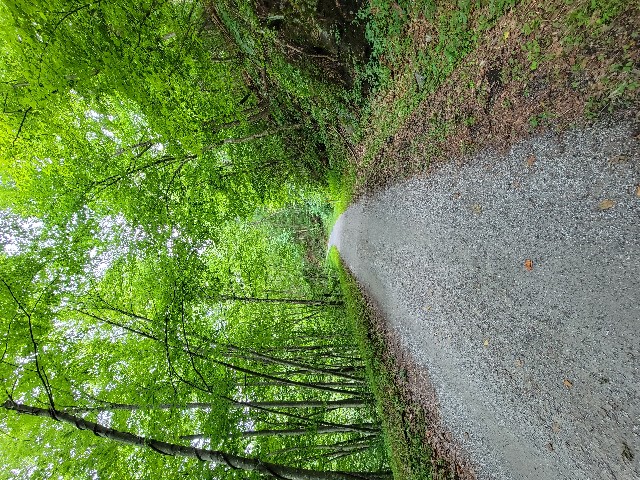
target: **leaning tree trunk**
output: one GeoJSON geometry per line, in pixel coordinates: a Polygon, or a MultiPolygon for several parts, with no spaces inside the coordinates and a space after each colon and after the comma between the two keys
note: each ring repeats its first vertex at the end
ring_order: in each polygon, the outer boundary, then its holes
{"type": "Polygon", "coordinates": [[[219,451],[189,447],[140,436],[127,432],[116,430],[52,408],[46,409],[20,404],[8,399],[2,404],[3,408],[23,414],[49,418],[70,424],[78,429],[91,431],[97,436],[113,440],[122,443],[150,449],[167,456],[195,458],[201,461],[245,471],[253,471],[279,478],[289,480],[323,480],[386,479],[391,478],[390,473],[348,472],[327,472],[291,467],[236,455],[219,451]]]}

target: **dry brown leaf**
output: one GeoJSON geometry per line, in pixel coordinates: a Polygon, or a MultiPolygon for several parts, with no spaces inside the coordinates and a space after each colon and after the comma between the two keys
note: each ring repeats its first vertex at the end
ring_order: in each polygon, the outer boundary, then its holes
{"type": "Polygon", "coordinates": [[[479,214],[482,212],[482,208],[481,205],[477,204],[473,204],[471,208],[472,208],[473,213],[478,214],[479,214]]]}
{"type": "Polygon", "coordinates": [[[640,186],[639,184],[636,188],[636,189],[635,193],[637,197],[640,197],[640,186]]]}
{"type": "Polygon", "coordinates": [[[487,339],[485,339],[483,343],[484,347],[488,347],[489,345],[489,340],[487,339]]]}
{"type": "Polygon", "coordinates": [[[622,456],[623,458],[628,461],[632,461],[634,457],[634,455],[630,448],[625,441],[624,443],[623,441],[623,445],[622,456]]]}
{"type": "Polygon", "coordinates": [[[533,268],[533,263],[531,259],[526,259],[524,263],[524,266],[527,271],[531,271],[533,268]]]}
{"type": "Polygon", "coordinates": [[[630,159],[629,155],[623,154],[618,154],[608,159],[609,163],[614,164],[619,164],[624,163],[629,161],[630,159]]]}
{"type": "Polygon", "coordinates": [[[526,161],[528,167],[533,167],[536,162],[536,157],[533,155],[532,155],[528,157],[526,161]]]}
{"type": "Polygon", "coordinates": [[[615,205],[615,201],[609,199],[605,199],[599,203],[599,209],[602,210],[606,210],[614,207],[615,205]]]}
{"type": "Polygon", "coordinates": [[[515,364],[516,367],[519,368],[523,367],[524,363],[521,359],[516,359],[515,364]]]}
{"type": "Polygon", "coordinates": [[[564,379],[563,382],[564,386],[568,389],[571,389],[573,387],[573,383],[567,379],[564,379]]]}

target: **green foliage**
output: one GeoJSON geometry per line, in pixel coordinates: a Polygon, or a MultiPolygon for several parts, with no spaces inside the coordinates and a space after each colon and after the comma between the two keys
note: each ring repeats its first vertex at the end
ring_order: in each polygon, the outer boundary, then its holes
{"type": "MultiPolygon", "coordinates": [[[[349,117],[343,90],[322,80],[314,63],[288,61],[272,31],[264,29],[249,2],[203,5],[198,2],[102,2],[87,4],[56,0],[42,4],[24,1],[0,3],[0,51],[5,59],[0,77],[4,109],[0,125],[0,221],[11,233],[0,235],[0,327],[4,349],[0,363],[0,377],[8,397],[40,407],[64,409],[113,428],[180,444],[182,435],[203,434],[202,444],[232,453],[257,455],[286,464],[321,470],[385,469],[357,349],[345,324],[336,279],[325,267],[324,223],[331,214],[321,182],[337,150],[326,152],[318,147],[336,137],[335,119],[349,117]],[[316,402],[307,406],[259,409],[244,402],[316,402]],[[259,434],[270,429],[309,431],[307,435],[259,434]],[[357,406],[330,408],[323,404],[355,398],[357,406]],[[354,424],[354,430],[319,433],[319,429],[354,424]]],[[[56,423],[2,413],[0,450],[10,449],[1,466],[16,478],[152,478],[166,474],[202,478],[253,478],[257,475],[216,469],[93,438],[56,423]]]]}
{"type": "Polygon", "coordinates": [[[383,421],[385,454],[389,457],[395,478],[420,480],[434,478],[449,478],[451,470],[444,466],[439,472],[434,472],[431,449],[424,433],[433,427],[428,422],[422,409],[417,405],[410,404],[399,387],[397,379],[400,367],[395,363],[385,339],[376,324],[380,320],[364,298],[355,280],[345,269],[336,249],[332,248],[329,255],[332,265],[336,269],[345,297],[347,318],[355,333],[366,364],[366,373],[376,399],[376,406],[378,414],[383,421]]]}
{"type": "Polygon", "coordinates": [[[367,23],[367,37],[374,47],[371,59],[364,72],[375,93],[380,94],[380,101],[374,99],[361,115],[360,136],[371,136],[371,131],[375,132],[366,154],[368,159],[373,158],[385,139],[391,135],[421,101],[438,88],[465,56],[473,50],[484,32],[488,31],[505,12],[516,4],[518,0],[482,1],[478,2],[464,1],[450,1],[438,3],[428,0],[418,2],[375,0],[360,15],[367,23]],[[395,101],[388,105],[383,96],[393,90],[395,101]]]}

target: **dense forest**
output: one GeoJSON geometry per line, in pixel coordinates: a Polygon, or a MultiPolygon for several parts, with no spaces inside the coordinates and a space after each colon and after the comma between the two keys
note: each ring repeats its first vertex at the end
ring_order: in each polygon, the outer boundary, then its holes
{"type": "Polygon", "coordinates": [[[39,2],[17,0],[0,3],[1,43],[0,223],[0,374],[1,384],[0,445],[2,478],[259,478],[315,479],[388,478],[390,474],[361,358],[344,314],[337,280],[325,264],[326,225],[332,214],[331,191],[341,167],[325,146],[329,136],[338,136],[336,117],[350,115],[356,104],[340,95],[352,86],[353,71],[367,54],[364,41],[355,49],[338,48],[339,24],[354,35],[357,4],[345,15],[306,12],[315,2],[291,3],[286,9],[267,3],[142,0],[81,2],[70,0],[39,2]]]}

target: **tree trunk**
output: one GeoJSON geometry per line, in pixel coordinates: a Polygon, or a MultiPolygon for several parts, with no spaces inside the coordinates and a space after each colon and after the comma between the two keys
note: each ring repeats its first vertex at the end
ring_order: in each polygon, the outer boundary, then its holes
{"type": "MultiPolygon", "coordinates": [[[[324,426],[320,426],[308,429],[303,428],[293,429],[278,429],[250,431],[242,432],[241,437],[248,438],[266,436],[278,436],[282,437],[311,435],[354,432],[361,433],[365,433],[369,434],[378,432],[377,427],[373,424],[356,424],[358,425],[324,426]]],[[[194,434],[181,436],[180,439],[185,440],[202,440],[211,438],[208,434],[194,434]]]]}
{"type": "Polygon", "coordinates": [[[238,138],[227,138],[222,141],[223,144],[239,144],[248,142],[284,131],[298,129],[302,127],[301,123],[292,125],[283,126],[261,132],[244,137],[238,138]]]}
{"type": "Polygon", "coordinates": [[[355,397],[349,399],[328,401],[316,401],[312,400],[304,401],[273,401],[251,402],[234,402],[235,405],[241,406],[271,408],[326,408],[327,410],[331,410],[345,408],[359,408],[365,405],[366,403],[363,399],[355,397]]]}
{"type": "Polygon", "coordinates": [[[341,433],[354,432],[371,434],[379,431],[378,427],[374,424],[357,424],[353,425],[320,426],[310,429],[301,428],[297,429],[284,429],[280,430],[276,429],[251,431],[242,432],[242,438],[249,438],[263,436],[298,436],[324,434],[341,433]]]}
{"type": "Polygon", "coordinates": [[[326,450],[331,451],[328,453],[338,453],[351,452],[355,450],[361,449],[365,450],[372,447],[373,443],[370,439],[374,437],[361,437],[353,440],[349,440],[332,444],[306,445],[300,445],[283,449],[266,454],[266,457],[273,457],[294,452],[300,452],[312,448],[315,450],[326,450]]]}
{"type": "MultiPolygon", "coordinates": [[[[345,408],[358,408],[362,407],[367,403],[362,399],[355,397],[343,400],[323,401],[312,400],[306,401],[282,401],[246,402],[231,400],[232,404],[237,407],[273,408],[309,409],[312,408],[324,408],[327,410],[333,410],[345,408]]],[[[65,412],[74,413],[103,412],[117,410],[131,411],[146,410],[173,410],[204,409],[213,407],[213,403],[209,402],[196,402],[180,404],[139,405],[105,402],[105,404],[100,406],[67,406],[62,408],[65,412]]]]}
{"type": "Polygon", "coordinates": [[[249,303],[282,303],[299,305],[320,306],[335,306],[344,305],[342,300],[333,301],[309,299],[281,298],[244,297],[242,296],[224,295],[220,295],[214,298],[223,301],[239,301],[249,303]]]}
{"type": "Polygon", "coordinates": [[[201,461],[241,470],[258,472],[278,478],[289,480],[345,480],[391,478],[388,473],[348,472],[328,472],[290,467],[218,451],[184,446],[144,437],[106,427],[63,412],[52,409],[45,409],[16,403],[8,399],[1,407],[18,413],[48,418],[67,423],[80,430],[92,431],[95,435],[122,443],[150,449],[167,456],[195,458],[201,461]]]}
{"type": "MultiPolygon", "coordinates": [[[[307,382],[297,381],[286,378],[281,378],[242,367],[208,357],[197,352],[190,351],[186,346],[179,346],[168,344],[167,347],[176,348],[182,350],[183,352],[225,367],[238,372],[243,373],[259,378],[270,381],[270,383],[274,385],[278,384],[309,388],[319,390],[352,396],[358,394],[358,392],[333,387],[329,385],[325,385],[321,382],[307,382]]],[[[161,343],[165,343],[161,339],[149,333],[144,332],[108,319],[100,317],[84,310],[76,310],[80,313],[113,326],[120,328],[143,337],[161,343]]]]}
{"type": "MultiPolygon", "coordinates": [[[[304,362],[284,359],[270,355],[264,354],[253,350],[241,348],[232,344],[211,343],[210,340],[200,335],[189,333],[188,335],[204,342],[209,343],[215,347],[222,346],[227,349],[232,353],[241,355],[235,355],[238,357],[263,363],[277,364],[285,366],[301,368],[311,372],[330,375],[362,382],[362,378],[347,374],[343,367],[341,370],[331,369],[328,365],[326,368],[314,366],[304,362]]],[[[108,304],[101,299],[107,305],[106,309],[110,311],[116,312],[131,318],[147,322],[153,325],[153,320],[137,314],[108,304]]],[[[298,301],[310,301],[308,300],[295,300],[298,301]]]]}
{"type": "Polygon", "coordinates": [[[211,408],[214,404],[210,402],[198,402],[182,404],[170,404],[148,405],[142,405],[128,404],[105,402],[105,404],[100,406],[71,406],[61,407],[66,413],[72,413],[106,412],[116,410],[127,411],[150,410],[177,410],[200,409],[211,408]]]}

